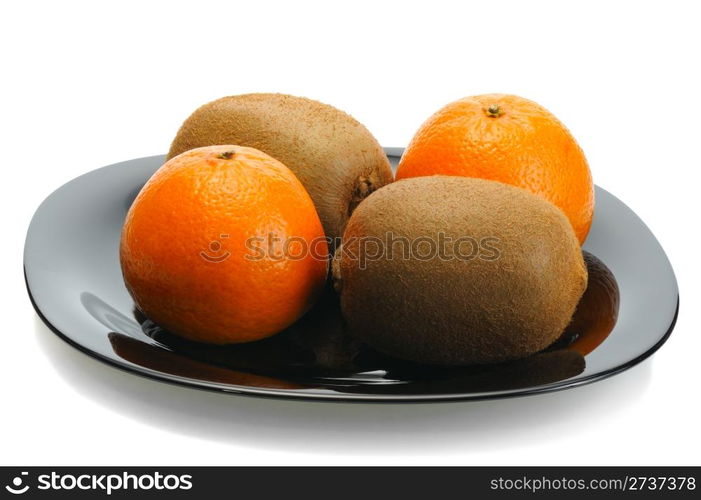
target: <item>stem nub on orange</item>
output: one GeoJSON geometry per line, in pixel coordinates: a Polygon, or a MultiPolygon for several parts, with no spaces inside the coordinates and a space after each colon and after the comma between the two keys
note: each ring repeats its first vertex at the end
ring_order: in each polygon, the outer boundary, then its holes
{"type": "Polygon", "coordinates": [[[589,231],[594,211],[594,188],[588,164],[582,150],[565,126],[553,115],[537,103],[517,96],[500,94],[488,94],[464,98],[449,104],[438,111],[422,125],[406,149],[397,170],[396,179],[440,174],[482,178],[519,186],[543,197],[559,207],[568,217],[580,242],[584,242],[589,231]]]}
{"type": "Polygon", "coordinates": [[[280,162],[256,149],[234,146],[212,146],[190,150],[170,160],[159,169],[144,186],[128,212],[122,234],[120,253],[122,269],[126,284],[138,308],[154,321],[174,333],[193,340],[220,344],[253,341],[275,334],[295,321],[312,305],[326,281],[328,249],[322,226],[310,196],[295,175],[280,162]]]}

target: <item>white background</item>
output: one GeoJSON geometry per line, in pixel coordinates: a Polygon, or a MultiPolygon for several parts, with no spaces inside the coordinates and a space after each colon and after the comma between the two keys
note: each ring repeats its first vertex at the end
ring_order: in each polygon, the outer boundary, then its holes
{"type": "Polygon", "coordinates": [[[2,183],[2,318],[0,350],[0,464],[699,464],[699,379],[701,275],[698,266],[701,145],[700,11],[694,2],[459,2],[220,2],[140,2],[4,2],[0,8],[0,127],[2,183]],[[276,91],[312,97],[346,110],[368,126],[384,146],[404,146],[424,119],[443,104],[463,96],[489,92],[516,93],[542,103],[567,124],[587,154],[596,182],[622,199],[642,217],[663,244],[678,276],[682,309],[672,338],[653,358],[619,376],[581,388],[548,395],[493,402],[378,406],[273,401],[222,395],[180,388],[136,377],[101,364],[68,347],[38,321],[26,295],[22,272],[22,249],[27,226],[36,207],[53,190],[78,175],[112,162],[165,152],[181,121],[200,104],[221,96],[254,91],[276,91]]]}

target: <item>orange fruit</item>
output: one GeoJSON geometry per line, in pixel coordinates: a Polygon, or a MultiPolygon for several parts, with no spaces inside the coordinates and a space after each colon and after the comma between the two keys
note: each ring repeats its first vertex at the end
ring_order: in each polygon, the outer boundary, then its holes
{"type": "Polygon", "coordinates": [[[580,242],[584,242],[591,226],[594,207],[594,187],[588,164],[582,150],[565,126],[553,115],[537,103],[517,96],[500,94],[487,94],[460,99],[445,106],[429,118],[420,128],[405,151],[398,166],[396,179],[433,175],[450,175],[482,178],[519,186],[545,198],[560,208],[568,217],[580,242]]]}
{"type": "Polygon", "coordinates": [[[295,175],[280,162],[256,149],[226,145],[193,149],[173,158],[162,166],[143,187],[127,214],[121,238],[120,257],[125,283],[137,306],[148,317],[169,331],[192,340],[220,344],[253,341],[273,335],[296,321],[313,303],[325,284],[327,274],[328,250],[322,226],[310,196],[295,175]]]}

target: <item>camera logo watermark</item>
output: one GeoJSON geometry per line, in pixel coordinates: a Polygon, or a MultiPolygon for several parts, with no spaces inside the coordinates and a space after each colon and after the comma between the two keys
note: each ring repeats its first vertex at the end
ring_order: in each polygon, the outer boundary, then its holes
{"type": "Polygon", "coordinates": [[[11,482],[11,485],[6,485],[5,488],[7,491],[15,495],[25,494],[29,489],[29,485],[23,485],[23,476],[27,476],[28,472],[23,471],[20,476],[14,477],[11,482]]]}
{"type": "MultiPolygon", "coordinates": [[[[102,492],[108,496],[117,491],[158,490],[165,491],[182,490],[189,490],[193,488],[192,476],[188,474],[179,475],[175,474],[163,474],[159,472],[140,474],[134,474],[126,472],[107,474],[61,474],[54,471],[49,474],[43,474],[36,476],[35,489],[41,491],[73,491],[71,490],[102,492]]],[[[15,495],[25,494],[30,488],[30,484],[25,484],[25,477],[28,483],[28,472],[23,471],[20,476],[13,477],[10,485],[5,486],[6,490],[15,495]]]]}
{"type": "MultiPolygon", "coordinates": [[[[456,237],[440,232],[435,235],[417,237],[412,239],[389,232],[382,237],[373,236],[348,238],[344,241],[339,238],[320,237],[309,240],[299,236],[281,236],[272,232],[264,236],[249,237],[244,244],[246,252],[244,258],[249,261],[263,261],[274,262],[303,260],[309,258],[325,261],[330,257],[329,249],[342,248],[343,258],[358,261],[359,269],[365,269],[370,261],[403,259],[404,260],[429,261],[439,260],[444,261],[457,260],[466,262],[478,259],[485,261],[498,260],[501,256],[499,238],[489,236],[475,237],[468,235],[456,237]]],[[[211,263],[220,263],[225,261],[233,254],[223,247],[230,234],[220,234],[219,239],[211,240],[207,249],[199,252],[200,258],[211,263]]]]}
{"type": "Polygon", "coordinates": [[[199,254],[203,259],[209,262],[214,263],[219,263],[223,262],[229,258],[231,254],[229,251],[223,250],[223,246],[221,240],[225,240],[229,238],[229,234],[220,234],[219,236],[220,240],[212,240],[209,244],[207,250],[202,250],[199,254]]]}

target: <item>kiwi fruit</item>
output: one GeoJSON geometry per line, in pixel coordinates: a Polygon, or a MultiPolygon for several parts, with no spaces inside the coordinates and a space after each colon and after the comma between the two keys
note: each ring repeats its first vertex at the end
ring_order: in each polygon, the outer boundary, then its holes
{"type": "Polygon", "coordinates": [[[400,180],[379,189],[363,201],[351,216],[333,262],[333,280],[340,295],[341,309],[351,334],[383,353],[414,362],[438,365],[461,365],[496,363],[522,358],[542,350],[557,340],[569,322],[587,283],[587,273],[579,243],[567,217],[553,204],[520,188],[493,181],[463,177],[431,176],[400,180]]]}
{"type": "Polygon", "coordinates": [[[381,146],[363,125],[347,114],[329,105],[306,98],[280,94],[258,93],[225,97],[201,106],[183,123],[171,145],[168,159],[190,149],[217,144],[233,144],[256,148],[279,160],[294,172],[308,191],[315,205],[326,234],[333,244],[341,236],[350,215],[359,202],[373,191],[393,180],[390,164],[381,146]]]}

